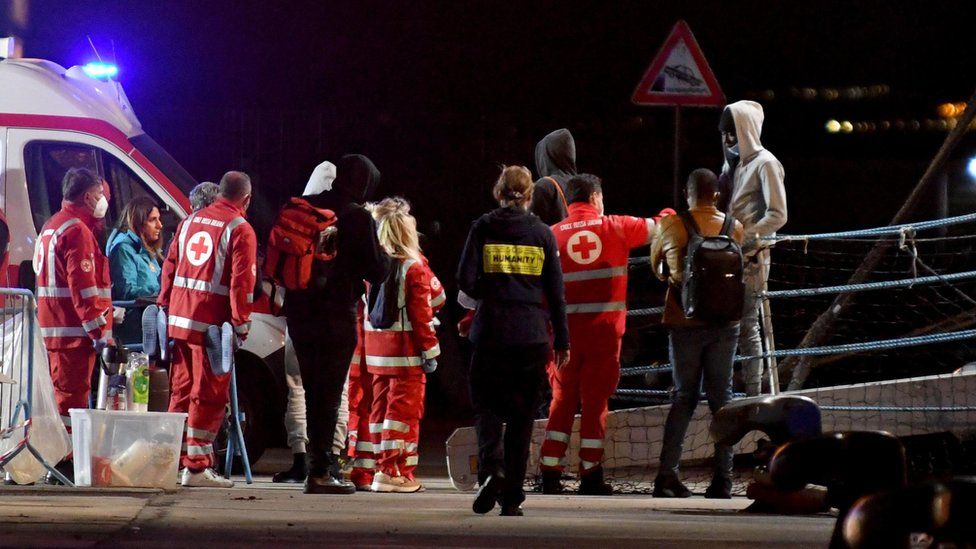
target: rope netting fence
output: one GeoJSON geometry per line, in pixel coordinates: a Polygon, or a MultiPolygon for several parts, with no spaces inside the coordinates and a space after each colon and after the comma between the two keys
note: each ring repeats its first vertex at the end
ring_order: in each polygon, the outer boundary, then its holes
{"type": "MultiPolygon", "coordinates": [[[[969,472],[976,458],[976,396],[976,226],[976,214],[863,230],[801,235],[780,235],[770,240],[772,264],[765,298],[769,300],[770,322],[776,345],[761,356],[776,358],[779,386],[770,388],[768,370],[764,376],[764,393],[778,392],[792,384],[821,405],[824,430],[880,429],[903,437],[915,474],[969,472]],[[854,293],[852,300],[837,311],[825,334],[815,346],[800,346],[809,329],[841,293],[854,293]],[[883,258],[861,284],[848,283],[869,252],[882,246],[883,258]]],[[[655,475],[672,387],[666,329],[660,325],[664,287],[654,279],[647,257],[631,258],[628,328],[623,347],[621,384],[610,405],[604,468],[620,492],[649,492],[655,475]]],[[[682,473],[694,491],[702,492],[711,476],[712,442],[708,434],[710,415],[703,399],[689,428],[682,459],[682,473]]],[[[754,464],[751,455],[762,438],[753,432],[736,447],[737,491],[743,491],[754,464]]],[[[736,397],[743,396],[736,374],[736,397]]],[[[755,357],[736,356],[736,369],[741,361],[755,357]]]]}

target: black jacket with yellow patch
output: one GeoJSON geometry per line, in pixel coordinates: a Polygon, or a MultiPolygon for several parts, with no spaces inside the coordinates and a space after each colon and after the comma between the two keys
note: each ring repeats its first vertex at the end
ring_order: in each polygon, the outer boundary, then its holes
{"type": "Polygon", "coordinates": [[[475,344],[494,347],[503,347],[544,343],[550,340],[549,321],[552,325],[552,336],[555,349],[564,350],[570,348],[562,274],[555,238],[549,227],[532,214],[516,206],[497,209],[477,219],[470,230],[458,269],[457,278],[459,289],[472,298],[480,301],[471,330],[470,338],[475,344]]]}

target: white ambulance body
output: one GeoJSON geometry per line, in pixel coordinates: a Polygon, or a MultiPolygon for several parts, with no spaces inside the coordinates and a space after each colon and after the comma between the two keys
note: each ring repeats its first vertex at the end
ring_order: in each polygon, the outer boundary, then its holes
{"type": "MultiPolygon", "coordinates": [[[[33,286],[32,258],[35,240],[44,222],[60,208],[62,175],[72,167],[86,167],[105,177],[112,191],[106,222],[110,227],[118,218],[125,205],[135,197],[149,195],[161,206],[165,238],[170,239],[177,223],[191,211],[186,193],[197,182],[160,146],[144,132],[121,87],[115,80],[90,78],[79,66],[66,69],[50,61],[35,59],[1,59],[0,64],[0,202],[10,229],[8,286],[33,286]]],[[[284,318],[255,313],[251,334],[238,356],[239,392],[248,418],[248,451],[254,457],[260,456],[271,430],[281,424],[283,400],[269,389],[281,385],[284,355],[284,318]]]]}

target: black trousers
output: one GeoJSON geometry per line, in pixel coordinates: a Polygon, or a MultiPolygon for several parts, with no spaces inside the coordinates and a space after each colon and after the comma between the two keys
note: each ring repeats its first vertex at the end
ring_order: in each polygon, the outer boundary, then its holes
{"type": "Polygon", "coordinates": [[[314,328],[306,322],[289,320],[289,331],[300,367],[305,393],[308,443],[307,448],[307,458],[310,476],[323,476],[328,473],[338,478],[338,464],[331,453],[341,400],[341,396],[357,341],[355,316],[338,315],[333,320],[314,322],[314,328]]]}
{"type": "Polygon", "coordinates": [[[545,367],[550,353],[548,343],[534,345],[490,348],[477,346],[473,352],[470,376],[470,385],[478,443],[478,478],[482,484],[489,475],[505,476],[501,499],[505,505],[517,505],[525,500],[523,487],[534,420],[542,388],[545,384],[545,367]]]}

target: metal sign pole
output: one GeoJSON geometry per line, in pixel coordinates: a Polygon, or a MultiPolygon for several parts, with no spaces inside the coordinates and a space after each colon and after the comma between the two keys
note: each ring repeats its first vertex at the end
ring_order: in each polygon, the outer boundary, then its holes
{"type": "Polygon", "coordinates": [[[682,210],[680,171],[681,133],[681,105],[675,105],[674,114],[674,145],[673,168],[673,202],[675,209],[682,210]]]}

